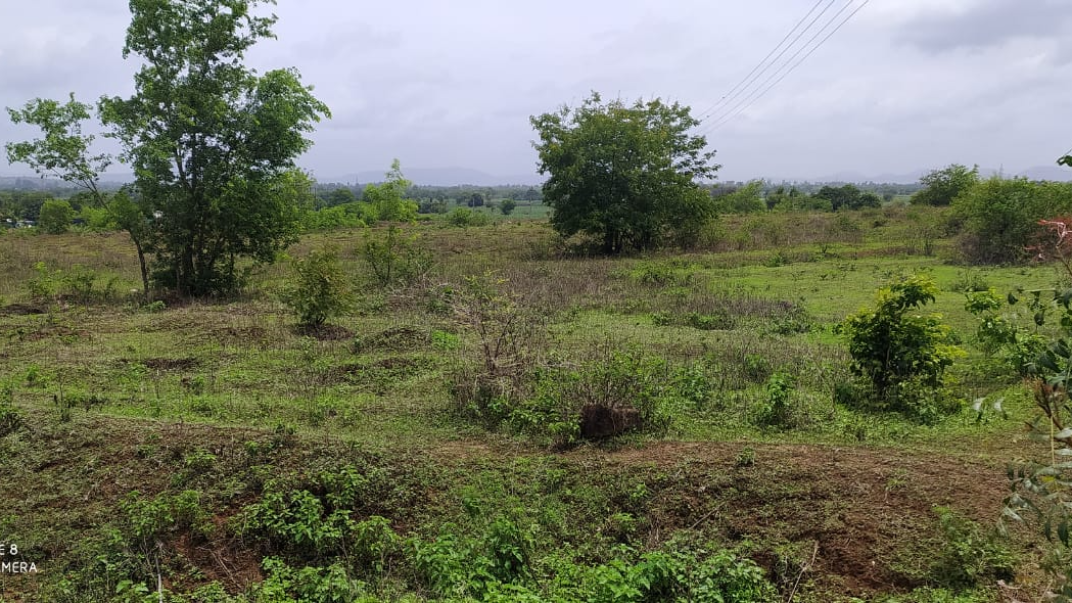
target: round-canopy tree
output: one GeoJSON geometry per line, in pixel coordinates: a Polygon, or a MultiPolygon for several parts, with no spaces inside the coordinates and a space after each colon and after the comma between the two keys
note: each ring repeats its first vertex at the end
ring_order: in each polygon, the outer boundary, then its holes
{"type": "Polygon", "coordinates": [[[551,225],[565,237],[580,233],[598,238],[605,253],[618,253],[628,247],[639,250],[653,247],[667,241],[686,242],[695,238],[703,224],[714,216],[715,206],[709,193],[699,182],[713,177],[719,166],[712,163],[715,151],[706,151],[706,138],[688,132],[700,123],[690,115],[689,107],[655,100],[627,105],[618,99],[604,104],[596,92],[579,106],[529,118],[540,139],[533,143],[539,155],[539,173],[550,175],[543,187],[544,201],[553,208],[551,225]]]}
{"type": "Polygon", "coordinates": [[[312,144],[305,136],[329,109],[311,95],[311,89],[301,85],[297,71],[283,68],[259,75],[242,64],[245,51],[262,38],[271,38],[275,17],[252,14],[258,4],[274,4],[273,0],[130,0],[132,20],[127,33],[123,56],[139,55],[144,64],[135,77],[134,95],[127,99],[102,98],[99,107],[102,120],[124,147],[122,158],[134,167],[137,202],[154,216],[148,244],[155,255],[156,280],[185,294],[201,295],[230,290],[239,282],[235,259],[247,256],[258,262],[271,262],[279,251],[297,239],[301,203],[308,194],[308,179],[295,167],[295,159],[312,144]]]}
{"type": "Polygon", "coordinates": [[[945,168],[933,170],[919,179],[924,188],[912,196],[912,203],[916,204],[938,206],[948,206],[959,196],[967,192],[979,182],[978,165],[970,169],[963,165],[957,164],[952,164],[945,168]]]}

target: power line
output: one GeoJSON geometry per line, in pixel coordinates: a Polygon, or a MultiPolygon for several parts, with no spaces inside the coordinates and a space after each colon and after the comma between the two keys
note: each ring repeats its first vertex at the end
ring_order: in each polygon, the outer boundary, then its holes
{"type": "MultiPolygon", "coordinates": [[[[750,102],[738,111],[723,118],[710,127],[709,131],[716,130],[743,113],[782,81],[811,56],[816,51],[821,47],[849,21],[867,5],[872,0],[864,0],[864,2],[839,23],[832,31],[795,63],[791,67],[769,86],[764,89],[750,102]]],[[[842,9],[838,14],[845,11],[842,9]]],[[[836,19],[837,15],[833,18],[836,19]]]]}
{"type": "MultiPolygon", "coordinates": [[[[767,61],[793,34],[804,22],[825,0],[817,0],[810,10],[805,14],[783,38],[762,60],[753,67],[751,71],[728,92],[717,101],[697,115],[706,116],[712,112],[721,105],[732,100],[733,94],[753,76],[767,61]]],[[[823,12],[829,9],[835,0],[829,0],[829,3],[823,12]]],[[[815,22],[814,21],[806,28],[801,33],[793,42],[793,43],[815,22]]],[[[820,13],[820,18],[823,13],[820,13]]],[[[784,55],[785,50],[782,51],[784,55]]]]}
{"type": "Polygon", "coordinates": [[[734,105],[718,112],[711,121],[713,125],[721,122],[746,104],[760,96],[767,85],[773,80],[792,66],[794,61],[820,36],[856,1],[848,0],[835,14],[784,63],[746,96],[734,105]]]}

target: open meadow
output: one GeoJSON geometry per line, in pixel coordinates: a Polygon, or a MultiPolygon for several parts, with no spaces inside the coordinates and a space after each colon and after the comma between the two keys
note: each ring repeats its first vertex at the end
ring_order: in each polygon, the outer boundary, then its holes
{"type": "Polygon", "coordinates": [[[134,251],[123,233],[0,233],[0,541],[15,543],[35,574],[0,574],[0,601],[157,601],[158,589],[171,601],[290,601],[284,593],[304,592],[302,601],[664,601],[677,583],[690,583],[695,601],[1029,601],[1045,588],[1039,537],[1014,525],[1005,537],[995,530],[1010,488],[1006,466],[1048,454],[1023,428],[1037,413],[1032,393],[976,335],[980,320],[964,308],[971,293],[1054,287],[1061,275],[1051,264],[971,269],[957,261],[956,243],[927,226],[943,221],[945,209],[893,206],[859,211],[726,216],[695,251],[590,258],[557,240],[545,220],[517,219],[466,229],[435,220],[398,228],[422,259],[420,270],[404,282],[380,283],[368,259],[367,240],[386,234],[387,227],[307,233],[282,262],[254,271],[240,295],[214,299],[142,298],[134,251]],[[917,312],[940,314],[957,349],[943,396],[925,396],[907,412],[857,403],[845,337],[834,326],[874,302],[877,289],[908,275],[925,275],[938,286],[936,298],[917,312]],[[303,328],[286,302],[297,259],[333,248],[356,291],[348,310],[317,329],[303,328]],[[562,401],[574,395],[590,406],[644,400],[638,429],[629,414],[578,424],[562,401]]]}

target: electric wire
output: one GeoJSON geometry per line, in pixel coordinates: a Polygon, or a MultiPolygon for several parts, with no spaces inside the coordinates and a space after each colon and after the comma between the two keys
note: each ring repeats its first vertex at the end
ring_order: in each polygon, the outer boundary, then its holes
{"type": "MultiPolygon", "coordinates": [[[[734,113],[734,108],[707,127],[703,129],[701,133],[705,133],[717,130],[746,111],[786,78],[822,46],[868,4],[872,0],[863,0],[865,1],[846,17],[828,34],[771,84],[765,88],[761,88],[761,92],[741,107],[747,98],[736,106],[741,108],[734,113]]],[[[844,12],[856,0],[851,0],[849,4],[842,8],[812,40],[820,34],[844,12]]],[[[782,71],[779,70],[764,82],[764,84],[782,71]]],[[[796,55],[788,60],[792,62],[796,55]]]]}
{"type": "MultiPolygon", "coordinates": [[[[773,65],[764,65],[782,46],[825,0],[817,0],[810,10],[805,14],[769,53],[758,63],[728,92],[717,101],[698,114],[703,119],[711,114],[719,107],[739,96],[738,91],[742,92],[749,87],[751,81],[753,81],[773,65]]],[[[785,48],[773,62],[776,62],[830,7],[837,0],[829,0],[828,4],[818,16],[785,48]]]]}

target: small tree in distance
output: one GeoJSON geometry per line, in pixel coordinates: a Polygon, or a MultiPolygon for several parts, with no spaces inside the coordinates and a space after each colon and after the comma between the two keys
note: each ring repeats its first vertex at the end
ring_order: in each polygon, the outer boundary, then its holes
{"type": "Polygon", "coordinates": [[[952,164],[945,168],[933,170],[919,179],[924,188],[913,195],[911,202],[915,204],[937,206],[948,206],[959,196],[974,187],[979,181],[978,168],[977,164],[969,170],[966,166],[958,164],[952,164]]]}
{"type": "Polygon", "coordinates": [[[67,232],[74,216],[74,211],[68,201],[61,199],[51,199],[44,202],[40,210],[39,215],[38,225],[45,233],[52,234],[59,234],[67,232]]]}
{"type": "Polygon", "coordinates": [[[706,138],[688,133],[701,122],[691,116],[689,108],[676,103],[667,104],[658,99],[626,105],[620,99],[604,103],[596,92],[579,106],[529,118],[540,139],[534,144],[539,156],[539,173],[550,175],[543,187],[544,202],[554,209],[550,222],[556,231],[566,237],[580,233],[598,239],[603,253],[617,254],[628,248],[639,250],[652,248],[671,240],[687,243],[716,212],[711,195],[700,185],[703,180],[713,178],[719,166],[712,163],[715,151],[706,151],[706,138]]]}

